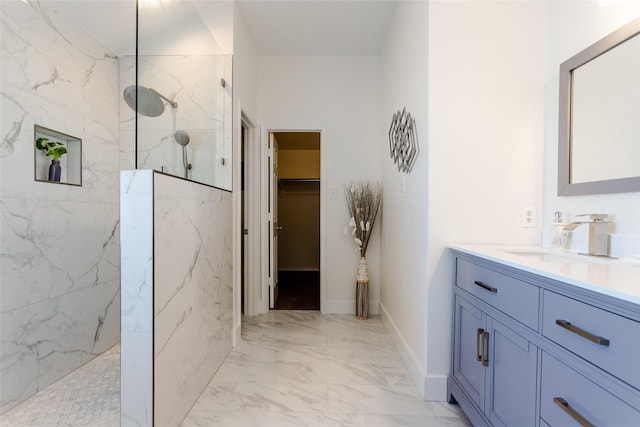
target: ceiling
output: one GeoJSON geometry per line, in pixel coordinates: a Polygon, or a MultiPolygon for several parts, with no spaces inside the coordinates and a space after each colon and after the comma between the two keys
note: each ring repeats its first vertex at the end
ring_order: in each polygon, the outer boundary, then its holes
{"type": "MultiPolygon", "coordinates": [[[[235,0],[251,35],[259,55],[309,56],[340,55],[376,55],[380,53],[396,6],[396,0],[235,0]]],[[[131,54],[134,48],[135,32],[135,0],[54,0],[55,4],[70,18],[117,54],[131,54]]],[[[178,11],[187,7],[176,7],[178,0],[161,0],[160,7],[164,13],[157,15],[153,26],[157,33],[174,26],[178,11]]],[[[204,2],[217,0],[190,0],[194,2],[204,2]]],[[[150,0],[144,0],[144,8],[150,4],[150,0]]],[[[188,1],[181,0],[185,6],[188,1]]]]}
{"type": "Polygon", "coordinates": [[[56,7],[69,18],[76,23],[84,30],[117,54],[135,54],[136,20],[136,0],[52,0],[56,7]]]}
{"type": "Polygon", "coordinates": [[[341,55],[376,55],[380,53],[396,6],[396,0],[293,0],[285,1],[263,0],[237,0],[239,8],[246,23],[259,55],[280,55],[287,56],[310,55],[316,56],[341,55]]]}

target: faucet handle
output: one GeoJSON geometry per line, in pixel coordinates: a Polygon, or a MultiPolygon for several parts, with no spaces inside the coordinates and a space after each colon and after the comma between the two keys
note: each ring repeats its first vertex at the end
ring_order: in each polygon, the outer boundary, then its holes
{"type": "Polygon", "coordinates": [[[608,214],[583,214],[579,215],[575,215],[581,217],[588,216],[594,222],[598,222],[606,220],[608,218],[608,214]]]}

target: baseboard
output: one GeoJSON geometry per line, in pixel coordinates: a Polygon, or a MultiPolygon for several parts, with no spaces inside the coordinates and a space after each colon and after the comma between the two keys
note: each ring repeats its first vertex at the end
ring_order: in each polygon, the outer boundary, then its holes
{"type": "Polygon", "coordinates": [[[444,402],[448,400],[448,375],[427,375],[424,379],[424,400],[429,401],[444,402]]]}
{"type": "Polygon", "coordinates": [[[241,321],[239,321],[238,324],[233,327],[232,334],[232,346],[235,347],[240,343],[242,339],[241,336],[241,321]]]}
{"type": "MultiPolygon", "coordinates": [[[[425,371],[415,354],[408,345],[392,319],[389,315],[384,306],[383,303],[380,303],[380,316],[387,329],[398,349],[402,358],[407,366],[409,372],[413,379],[420,394],[426,399],[425,393],[426,379],[425,371]]],[[[445,383],[445,391],[446,389],[446,381],[445,383]]]]}
{"type": "MultiPolygon", "coordinates": [[[[324,306],[321,307],[322,313],[333,314],[355,314],[355,300],[331,300],[327,299],[324,306]]],[[[379,305],[378,301],[370,301],[369,306],[369,315],[379,315],[379,305]]]]}

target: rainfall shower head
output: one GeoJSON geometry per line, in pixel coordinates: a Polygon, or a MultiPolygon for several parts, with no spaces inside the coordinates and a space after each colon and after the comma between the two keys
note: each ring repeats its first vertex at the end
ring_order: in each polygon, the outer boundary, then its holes
{"type": "Polygon", "coordinates": [[[184,146],[188,145],[190,141],[190,137],[188,133],[186,131],[182,130],[177,130],[174,135],[174,138],[178,144],[184,147],[184,146]]]}
{"type": "Polygon", "coordinates": [[[163,100],[167,101],[173,108],[177,108],[177,103],[162,95],[153,89],[140,86],[131,85],[125,89],[123,95],[125,100],[129,107],[135,111],[136,111],[136,105],[139,113],[145,116],[154,117],[160,116],[164,111],[164,104],[163,100]]]}

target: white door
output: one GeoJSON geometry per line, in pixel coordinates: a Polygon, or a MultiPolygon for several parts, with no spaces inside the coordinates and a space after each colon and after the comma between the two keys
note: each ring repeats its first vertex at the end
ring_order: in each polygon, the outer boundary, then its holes
{"type": "Polygon", "coordinates": [[[268,161],[269,167],[269,230],[270,236],[269,243],[269,277],[270,291],[269,306],[271,309],[275,308],[278,295],[278,232],[282,229],[278,224],[278,145],[274,133],[270,132],[268,140],[269,157],[268,161]]]}

